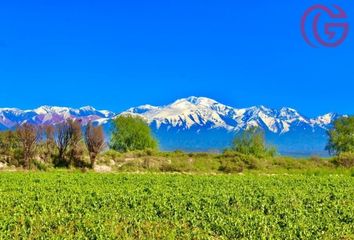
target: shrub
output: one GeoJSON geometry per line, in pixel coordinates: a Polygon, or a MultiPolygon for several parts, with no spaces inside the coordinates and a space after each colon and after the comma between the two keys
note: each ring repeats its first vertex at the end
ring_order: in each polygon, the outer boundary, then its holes
{"type": "Polygon", "coordinates": [[[348,153],[342,153],[337,156],[333,158],[332,162],[337,166],[345,167],[347,168],[354,167],[354,153],[346,152],[348,153]]]}
{"type": "Polygon", "coordinates": [[[146,157],[147,156],[153,156],[157,154],[157,153],[156,149],[149,149],[151,148],[145,150],[146,157]]]}
{"type": "Polygon", "coordinates": [[[165,172],[180,172],[180,170],[175,166],[171,164],[167,163],[162,163],[160,167],[159,168],[160,171],[165,172]]]}
{"type": "Polygon", "coordinates": [[[176,150],[171,153],[175,156],[183,156],[187,154],[183,151],[181,150],[180,150],[176,150]]]}
{"type": "Polygon", "coordinates": [[[310,157],[310,161],[317,162],[321,162],[322,161],[321,157],[315,155],[310,157]]]}
{"type": "Polygon", "coordinates": [[[188,154],[189,157],[204,158],[206,158],[212,155],[211,153],[203,152],[195,152],[197,153],[192,153],[188,154]]]}
{"type": "Polygon", "coordinates": [[[34,159],[33,164],[35,167],[37,169],[41,171],[46,171],[48,170],[48,166],[43,162],[36,160],[35,161],[34,159]]]}
{"type": "Polygon", "coordinates": [[[178,158],[176,158],[174,159],[162,162],[159,168],[161,171],[166,172],[190,172],[195,170],[193,165],[190,159],[178,158]]]}
{"type": "Polygon", "coordinates": [[[226,159],[222,159],[218,170],[222,172],[229,173],[239,173],[243,171],[245,167],[244,161],[243,163],[238,157],[234,157],[236,158],[226,159]]]}
{"type": "Polygon", "coordinates": [[[305,163],[310,163],[310,160],[294,159],[289,157],[279,156],[280,157],[275,157],[271,163],[271,167],[276,167],[285,169],[289,170],[290,169],[301,169],[305,167],[304,164],[305,163]]]}
{"type": "Polygon", "coordinates": [[[226,158],[238,156],[240,155],[240,153],[235,151],[231,149],[226,149],[222,152],[224,153],[220,156],[222,157],[226,157],[226,158]]]}
{"type": "Polygon", "coordinates": [[[114,150],[111,149],[103,153],[103,156],[108,158],[112,160],[117,160],[122,157],[122,153],[118,152],[114,150]]]}

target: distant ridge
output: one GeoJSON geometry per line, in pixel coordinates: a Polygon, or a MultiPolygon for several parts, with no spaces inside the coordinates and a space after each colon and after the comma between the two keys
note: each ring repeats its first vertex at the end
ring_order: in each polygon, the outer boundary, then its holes
{"type": "Polygon", "coordinates": [[[170,104],[162,106],[143,105],[131,108],[119,114],[106,110],[97,110],[91,106],[87,106],[76,109],[67,107],[44,106],[31,110],[22,110],[15,108],[0,108],[0,130],[12,129],[26,122],[37,125],[53,125],[63,121],[68,118],[80,119],[84,125],[91,121],[98,125],[104,125],[107,133],[112,119],[121,114],[137,115],[143,118],[149,123],[157,137],[162,148],[167,150],[180,149],[191,151],[205,151],[225,148],[236,134],[250,127],[255,126],[259,127],[265,131],[268,142],[276,146],[283,152],[297,152],[301,154],[324,154],[324,146],[327,140],[326,132],[332,125],[333,121],[342,116],[335,113],[330,113],[314,118],[308,118],[292,108],[285,107],[278,109],[273,109],[262,106],[255,106],[247,108],[236,108],[222,104],[210,98],[195,96],[179,99],[170,104]]]}
{"type": "Polygon", "coordinates": [[[146,119],[149,123],[154,124],[158,128],[165,125],[171,127],[177,127],[184,130],[196,127],[203,127],[207,126],[212,129],[219,128],[223,128],[229,131],[239,131],[253,126],[257,126],[263,129],[274,133],[283,134],[298,128],[309,128],[315,130],[319,128],[327,130],[331,123],[341,115],[330,113],[314,118],[308,118],[302,115],[294,109],[286,107],[278,109],[271,109],[264,106],[256,106],[248,108],[235,108],[224,105],[212,99],[204,97],[189,97],[178,100],[171,104],[164,106],[158,106],[144,105],[129,109],[121,114],[131,114],[138,115],[146,119]]]}
{"type": "Polygon", "coordinates": [[[115,113],[105,110],[96,110],[95,108],[88,106],[77,109],[66,107],[46,106],[42,106],[33,110],[22,110],[15,108],[0,108],[0,129],[11,129],[26,122],[36,125],[53,125],[57,123],[61,122],[68,118],[77,119],[82,119],[83,124],[87,124],[89,120],[101,124],[105,123],[115,116],[115,113]]]}

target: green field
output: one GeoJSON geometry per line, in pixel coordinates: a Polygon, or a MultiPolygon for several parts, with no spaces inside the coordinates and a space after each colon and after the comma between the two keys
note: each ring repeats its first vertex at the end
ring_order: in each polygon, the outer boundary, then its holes
{"type": "Polygon", "coordinates": [[[65,238],[80,239],[139,239],[259,239],[263,238],[278,239],[354,239],[354,177],[350,175],[325,174],[316,176],[299,174],[287,175],[258,175],[254,174],[238,175],[195,175],[173,174],[106,174],[57,171],[47,173],[31,172],[0,173],[0,239],[45,239],[52,238],[61,239],[65,238]]]}

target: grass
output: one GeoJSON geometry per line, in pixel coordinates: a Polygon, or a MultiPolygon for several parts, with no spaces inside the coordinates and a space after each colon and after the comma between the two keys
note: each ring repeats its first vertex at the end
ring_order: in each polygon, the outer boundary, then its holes
{"type": "Polygon", "coordinates": [[[216,173],[237,173],[251,171],[261,171],[265,173],[292,172],[292,171],[309,172],[319,171],[330,172],[337,172],[350,171],[350,166],[346,168],[337,164],[330,158],[308,157],[310,158],[296,158],[280,156],[258,158],[251,156],[229,151],[223,154],[201,153],[167,152],[148,152],[140,151],[125,153],[119,153],[111,150],[99,156],[98,160],[98,164],[110,166],[113,171],[124,172],[181,172],[215,174],[216,173]]]}
{"type": "Polygon", "coordinates": [[[350,172],[332,174],[322,171],[318,174],[301,174],[294,172],[290,174],[266,174],[257,172],[229,175],[172,174],[150,173],[139,174],[133,173],[114,173],[102,174],[90,172],[84,173],[77,171],[56,171],[49,172],[0,172],[0,239],[140,239],[260,239],[264,238],[279,239],[354,239],[354,178],[350,172]]]}
{"type": "MultiPolygon", "coordinates": [[[[181,151],[169,152],[159,152],[151,150],[141,151],[135,151],[124,153],[117,152],[113,150],[109,150],[100,154],[97,158],[97,171],[129,172],[176,172],[213,174],[224,173],[237,173],[251,171],[260,171],[264,173],[292,172],[293,171],[307,172],[322,171],[326,172],[347,171],[354,168],[354,156],[351,154],[342,155],[330,158],[311,157],[305,158],[297,158],[282,156],[269,156],[257,157],[236,152],[230,151],[226,151],[222,154],[210,153],[186,153],[181,151]]],[[[48,159],[45,161],[37,156],[32,161],[31,169],[35,169],[41,171],[53,171],[55,167],[52,160],[48,159]]],[[[21,170],[22,167],[5,160],[0,158],[0,170],[21,170]]],[[[90,164],[88,153],[84,152],[80,162],[85,172],[90,164]]],[[[76,163],[72,162],[69,168],[74,168],[76,163]]]]}

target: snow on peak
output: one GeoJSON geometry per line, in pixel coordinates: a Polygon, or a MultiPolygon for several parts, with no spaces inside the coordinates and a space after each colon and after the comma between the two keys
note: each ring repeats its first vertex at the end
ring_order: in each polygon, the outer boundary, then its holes
{"type": "Polygon", "coordinates": [[[211,106],[215,104],[218,104],[218,102],[212,99],[204,97],[198,97],[192,96],[184,99],[180,99],[183,101],[187,101],[195,105],[211,106]]]}
{"type": "MultiPolygon", "coordinates": [[[[50,106],[45,105],[45,106],[38,107],[38,108],[33,111],[36,112],[38,114],[47,114],[51,112],[52,112],[52,110],[50,106]]],[[[29,109],[28,111],[30,111],[29,109]]]]}
{"type": "Polygon", "coordinates": [[[288,114],[295,115],[299,115],[297,111],[295,109],[287,107],[282,107],[280,110],[280,114],[283,115],[290,115],[288,114]]]}
{"type": "Polygon", "coordinates": [[[32,110],[25,110],[4,108],[0,109],[0,125],[6,126],[8,128],[27,122],[33,124],[39,125],[44,124],[55,124],[69,118],[80,119],[84,125],[85,124],[90,121],[107,122],[111,118],[115,116],[115,114],[109,111],[103,110],[99,111],[92,107],[88,106],[77,109],[73,108],[65,107],[51,106],[45,105],[32,110]],[[101,121],[100,119],[105,119],[101,121]]]}
{"type": "Polygon", "coordinates": [[[81,107],[80,110],[85,111],[96,112],[97,110],[91,106],[83,106],[85,107],[81,107]]]}
{"type": "Polygon", "coordinates": [[[38,108],[34,110],[28,110],[25,112],[29,112],[33,111],[38,114],[51,114],[56,113],[58,114],[68,112],[70,111],[70,108],[66,107],[51,106],[45,105],[38,108]]]}
{"type": "Polygon", "coordinates": [[[17,114],[17,115],[22,113],[22,110],[21,110],[17,108],[0,108],[0,114],[7,113],[17,114]]]}
{"type": "Polygon", "coordinates": [[[150,123],[154,122],[159,129],[162,125],[174,127],[178,127],[184,129],[189,129],[194,126],[198,126],[201,127],[208,124],[212,125],[214,127],[222,127],[226,128],[228,127],[217,112],[211,108],[218,102],[207,98],[199,97],[189,97],[180,99],[168,105],[160,107],[154,107],[149,105],[145,105],[138,107],[130,109],[124,113],[130,113],[137,114],[141,116],[146,119],[150,123]]]}
{"type": "Polygon", "coordinates": [[[154,106],[147,104],[145,105],[144,105],[137,107],[131,108],[126,111],[127,112],[134,114],[141,114],[158,109],[159,108],[154,106]]]}
{"type": "MultiPolygon", "coordinates": [[[[340,115],[330,113],[314,118],[307,118],[299,113],[293,108],[284,107],[279,109],[268,108],[263,105],[239,109],[224,105],[210,98],[192,96],[185,98],[179,99],[170,104],[162,106],[143,105],[138,107],[131,108],[120,114],[130,114],[142,117],[149,123],[158,128],[165,127],[168,129],[173,128],[180,130],[196,129],[198,131],[201,129],[224,129],[228,131],[239,131],[254,126],[256,126],[277,134],[283,134],[298,128],[316,129],[318,127],[326,130],[334,120],[340,117],[340,115]]],[[[97,110],[90,106],[85,106],[78,109],[65,107],[51,106],[45,105],[33,110],[28,110],[24,111],[16,108],[0,108],[0,127],[5,126],[9,128],[25,122],[29,122],[35,124],[54,124],[69,118],[81,119],[84,124],[90,121],[100,124],[106,124],[111,119],[117,116],[115,113],[105,110],[97,110]]]]}
{"type": "Polygon", "coordinates": [[[113,112],[106,110],[100,110],[99,112],[103,114],[106,118],[111,118],[115,116],[116,114],[113,112]]]}
{"type": "Polygon", "coordinates": [[[320,116],[312,120],[314,121],[311,121],[315,124],[323,125],[327,125],[331,123],[338,118],[339,118],[339,115],[334,113],[327,113],[327,114],[320,116]]]}
{"type": "MultiPolygon", "coordinates": [[[[255,126],[268,130],[275,133],[282,134],[288,132],[293,128],[304,125],[314,128],[319,124],[311,124],[313,120],[305,117],[298,113],[295,109],[286,107],[278,109],[273,109],[262,106],[255,106],[248,108],[239,109],[230,107],[222,104],[212,99],[204,97],[199,97],[191,96],[191,97],[179,99],[169,105],[158,107],[153,107],[149,105],[144,105],[136,108],[132,108],[127,111],[138,115],[144,118],[150,123],[155,123],[158,128],[164,125],[170,127],[178,127],[182,129],[189,129],[193,127],[223,128],[229,130],[237,131],[255,126]]],[[[321,125],[329,125],[332,121],[328,118],[322,121],[321,125]]]]}

